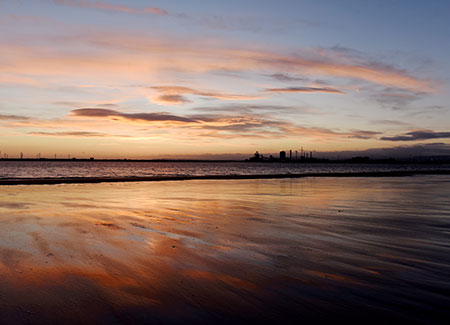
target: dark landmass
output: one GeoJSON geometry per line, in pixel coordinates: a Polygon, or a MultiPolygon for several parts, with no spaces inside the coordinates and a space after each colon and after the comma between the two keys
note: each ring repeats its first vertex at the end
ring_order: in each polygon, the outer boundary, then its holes
{"type": "Polygon", "coordinates": [[[301,163],[334,163],[332,164],[340,163],[363,164],[406,164],[411,163],[418,164],[416,163],[435,164],[445,164],[450,163],[450,155],[424,156],[417,156],[406,158],[397,158],[391,157],[374,159],[368,156],[356,156],[346,159],[330,159],[313,157],[313,153],[302,153],[301,156],[293,155],[292,150],[288,154],[282,150],[278,158],[273,156],[274,155],[265,156],[256,151],[253,156],[245,160],[249,162],[262,162],[301,163]]]}

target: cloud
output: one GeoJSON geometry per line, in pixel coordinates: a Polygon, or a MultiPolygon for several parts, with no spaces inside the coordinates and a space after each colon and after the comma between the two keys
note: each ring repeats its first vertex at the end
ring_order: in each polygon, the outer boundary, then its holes
{"type": "Polygon", "coordinates": [[[166,113],[123,113],[113,110],[108,109],[92,108],[84,108],[80,109],[72,110],[71,113],[73,116],[90,117],[104,117],[119,118],[127,120],[137,121],[158,122],[176,122],[193,123],[197,123],[197,121],[189,118],[173,115],[166,113]]]}
{"type": "Polygon", "coordinates": [[[396,120],[372,120],[371,123],[374,124],[388,125],[397,126],[405,126],[410,124],[408,123],[396,120]]]}
{"type": "Polygon", "coordinates": [[[437,132],[426,130],[421,130],[419,131],[415,131],[409,132],[404,134],[391,137],[381,137],[380,140],[387,141],[408,141],[427,140],[431,139],[450,138],[450,132],[437,132]]]}
{"type": "MultiPolygon", "coordinates": [[[[429,93],[435,91],[435,85],[428,80],[423,80],[403,70],[394,67],[368,62],[355,61],[351,58],[322,54],[300,49],[296,54],[286,54],[274,52],[269,49],[252,47],[218,40],[214,41],[206,39],[180,39],[169,35],[155,36],[144,34],[130,34],[121,32],[99,31],[93,30],[51,37],[46,44],[38,45],[32,42],[25,42],[28,36],[21,39],[22,44],[6,43],[2,44],[2,60],[12,63],[5,69],[9,76],[31,75],[40,77],[51,76],[52,80],[69,75],[74,79],[83,79],[88,73],[93,84],[109,83],[116,78],[122,80],[130,80],[135,84],[154,82],[151,77],[168,71],[195,74],[210,73],[223,69],[240,72],[243,76],[252,73],[267,75],[271,73],[301,75],[310,78],[319,79],[323,77],[329,77],[374,84],[399,89],[429,93]],[[77,46],[86,47],[86,51],[76,51],[77,46]]],[[[194,94],[213,98],[230,99],[249,99],[261,96],[225,96],[232,95],[216,91],[206,91],[194,89],[184,89],[184,91],[174,91],[170,95],[194,94]]]]}
{"type": "Polygon", "coordinates": [[[334,130],[326,128],[303,126],[292,122],[278,119],[269,115],[254,113],[248,113],[247,115],[233,116],[222,115],[216,116],[217,115],[195,116],[205,122],[199,124],[187,126],[190,130],[205,131],[209,131],[204,133],[197,132],[198,136],[229,139],[242,137],[265,138],[267,139],[297,137],[318,139],[323,140],[334,140],[337,138],[351,138],[366,139],[373,138],[378,132],[360,130],[344,131],[334,130]]]}
{"type": "Polygon", "coordinates": [[[280,73],[275,73],[267,76],[270,77],[279,81],[287,82],[300,81],[306,81],[309,79],[302,77],[292,76],[288,74],[280,73]]]}
{"type": "Polygon", "coordinates": [[[74,101],[58,101],[51,103],[58,106],[66,106],[74,108],[87,105],[88,104],[80,102],[74,101]]]}
{"type": "MultiPolygon", "coordinates": [[[[71,111],[71,115],[76,117],[107,118],[120,121],[129,121],[152,122],[152,126],[161,129],[176,131],[177,134],[182,134],[183,137],[203,137],[227,139],[248,138],[259,138],[270,139],[275,137],[280,138],[301,136],[305,138],[325,139],[348,138],[366,139],[373,138],[379,132],[361,130],[341,131],[324,128],[301,126],[289,121],[281,120],[275,117],[250,110],[244,111],[227,112],[219,111],[218,114],[203,114],[184,116],[177,116],[166,113],[124,113],[109,109],[93,108],[84,108],[71,111]]],[[[276,112],[271,112],[271,114],[276,114],[276,112]]]]}
{"type": "Polygon", "coordinates": [[[418,156],[450,156],[450,144],[440,143],[428,143],[426,144],[418,144],[407,146],[399,146],[384,148],[375,148],[363,150],[347,151],[314,152],[316,157],[334,159],[338,156],[342,159],[345,159],[357,156],[367,156],[378,159],[381,158],[408,158],[418,156]]]}
{"type": "Polygon", "coordinates": [[[38,136],[57,137],[123,137],[127,138],[131,136],[123,135],[113,135],[105,133],[96,132],[76,131],[69,131],[65,132],[30,132],[27,134],[32,135],[38,136]]]}
{"type": "Polygon", "coordinates": [[[330,93],[341,94],[345,94],[345,93],[337,89],[326,87],[288,87],[286,88],[270,88],[266,89],[266,92],[279,93],[330,93]]]}
{"type": "Polygon", "coordinates": [[[422,116],[422,118],[426,117],[435,116],[441,116],[441,114],[445,114],[450,111],[450,106],[436,105],[430,105],[428,106],[422,106],[413,108],[407,112],[408,113],[403,116],[406,118],[410,118],[414,116],[422,116]]]}
{"type": "Polygon", "coordinates": [[[349,58],[343,59],[330,56],[323,56],[318,58],[310,58],[306,55],[299,54],[288,56],[278,55],[266,52],[266,53],[255,54],[254,60],[264,65],[271,65],[274,67],[288,69],[295,72],[301,70],[303,74],[329,76],[351,79],[357,79],[362,80],[376,84],[406,89],[419,89],[425,92],[432,92],[432,86],[428,83],[410,75],[403,71],[390,66],[386,66],[370,62],[364,63],[354,62],[349,58]]]}
{"type": "Polygon", "coordinates": [[[317,109],[312,107],[294,106],[272,105],[264,104],[266,105],[250,104],[245,105],[241,104],[236,104],[232,105],[211,106],[201,107],[196,107],[192,110],[208,112],[213,112],[241,114],[252,114],[256,112],[278,113],[283,112],[284,114],[288,113],[305,114],[312,114],[317,115],[324,114],[317,109]]]}
{"type": "Polygon", "coordinates": [[[349,135],[349,138],[360,139],[372,139],[377,135],[381,134],[381,132],[372,131],[358,130],[353,130],[352,134],[349,135]]]}
{"type": "Polygon", "coordinates": [[[105,108],[87,108],[75,109],[64,119],[46,119],[12,120],[8,122],[10,127],[19,128],[31,128],[29,135],[51,137],[124,137],[136,139],[157,139],[191,141],[227,140],[252,139],[312,139],[316,141],[335,141],[339,139],[372,139],[378,132],[367,130],[342,130],[300,125],[290,120],[283,120],[278,111],[285,109],[289,111],[292,107],[287,107],[248,105],[229,105],[230,110],[226,110],[226,106],[220,107],[215,111],[198,109],[199,114],[180,116],[164,112],[146,113],[127,113],[105,108]],[[118,130],[123,130],[127,136],[117,135],[118,130]],[[130,128],[130,124],[140,124],[138,128],[130,128]],[[142,128],[143,123],[146,127],[142,128]]]}
{"type": "Polygon", "coordinates": [[[111,108],[111,107],[113,108],[118,107],[118,105],[113,103],[102,103],[104,104],[100,104],[96,106],[111,108]]]}
{"type": "Polygon", "coordinates": [[[212,98],[216,99],[227,100],[249,100],[261,98],[261,96],[251,96],[245,95],[224,93],[220,92],[212,91],[199,90],[187,87],[179,86],[155,86],[150,88],[155,90],[162,94],[154,98],[154,101],[161,104],[180,104],[188,102],[192,102],[182,95],[189,94],[212,98]]]}
{"type": "Polygon", "coordinates": [[[57,4],[75,7],[84,8],[94,9],[107,11],[128,13],[139,14],[167,15],[168,13],[167,11],[159,8],[151,7],[147,7],[140,9],[130,7],[123,5],[117,5],[102,1],[77,0],[52,0],[57,4]]]}
{"type": "Polygon", "coordinates": [[[12,115],[8,115],[0,114],[0,120],[28,120],[31,118],[24,116],[12,115]]]}
{"type": "Polygon", "coordinates": [[[161,104],[180,104],[192,102],[192,101],[181,95],[175,94],[167,94],[163,95],[157,96],[155,102],[157,102],[161,104]]]}
{"type": "Polygon", "coordinates": [[[379,89],[381,87],[365,87],[361,89],[364,92],[368,93],[369,98],[374,100],[383,106],[390,107],[394,109],[402,109],[407,108],[409,104],[422,98],[428,95],[426,90],[421,90],[420,88],[411,90],[412,89],[404,89],[396,87],[386,87],[379,89]]]}

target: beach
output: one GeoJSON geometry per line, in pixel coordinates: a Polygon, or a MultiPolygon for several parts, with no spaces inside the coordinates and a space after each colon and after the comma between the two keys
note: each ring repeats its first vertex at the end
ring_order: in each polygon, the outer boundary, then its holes
{"type": "Polygon", "coordinates": [[[450,1],[257,1],[40,0],[36,1],[0,1],[0,324],[335,324],[450,324],[450,49],[448,40],[450,1]]]}
{"type": "Polygon", "coordinates": [[[450,259],[450,177],[446,175],[418,175],[401,177],[319,177],[272,179],[191,180],[154,182],[0,186],[0,217],[0,318],[0,322],[129,323],[141,322],[154,323],[247,323],[251,321],[292,323],[335,320],[381,322],[439,323],[448,318],[450,259]]]}

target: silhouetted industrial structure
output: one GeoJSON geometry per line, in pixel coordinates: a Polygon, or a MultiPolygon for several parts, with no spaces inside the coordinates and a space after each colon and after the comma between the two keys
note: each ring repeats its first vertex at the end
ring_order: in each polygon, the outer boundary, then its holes
{"type": "Polygon", "coordinates": [[[298,150],[295,150],[295,155],[292,149],[289,150],[289,155],[287,155],[287,151],[283,150],[279,152],[279,157],[278,159],[269,154],[268,158],[256,151],[254,155],[246,160],[254,162],[263,162],[261,161],[273,162],[277,161],[282,162],[312,162],[323,161],[318,159],[313,158],[312,151],[308,152],[303,150],[303,146],[300,151],[300,157],[298,154],[298,150]]]}

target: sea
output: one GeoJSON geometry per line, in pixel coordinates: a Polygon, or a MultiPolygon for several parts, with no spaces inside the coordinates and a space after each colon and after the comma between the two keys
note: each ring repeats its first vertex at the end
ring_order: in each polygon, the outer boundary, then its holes
{"type": "Polygon", "coordinates": [[[246,162],[185,162],[181,161],[169,162],[108,161],[54,161],[50,160],[36,161],[14,161],[0,160],[0,179],[17,178],[48,178],[89,177],[103,177],[107,178],[116,177],[187,176],[236,175],[268,175],[281,174],[336,173],[408,171],[419,171],[450,170],[450,164],[373,164],[325,163],[268,163],[246,162]]]}

